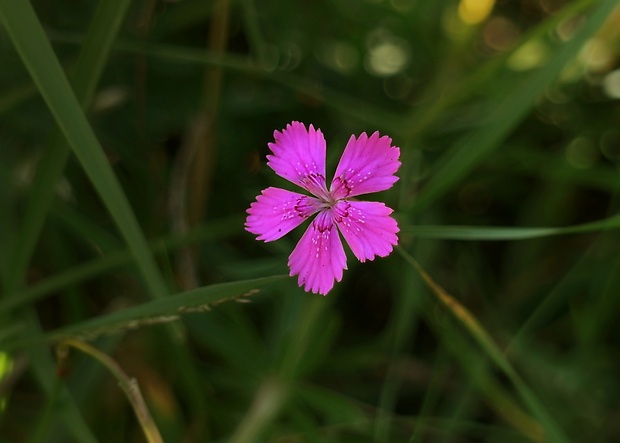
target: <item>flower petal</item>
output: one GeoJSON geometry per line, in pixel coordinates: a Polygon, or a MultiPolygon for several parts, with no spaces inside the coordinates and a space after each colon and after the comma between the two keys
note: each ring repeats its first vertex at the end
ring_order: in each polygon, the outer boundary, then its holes
{"type": "Polygon", "coordinates": [[[298,280],[299,286],[304,286],[304,290],[325,295],[332,289],[335,280],[339,281],[342,279],[343,271],[346,267],[346,257],[343,246],[329,210],[325,210],[319,213],[310,225],[289,257],[290,276],[299,275],[298,280]]]}
{"type": "Polygon", "coordinates": [[[380,202],[340,201],[333,208],[333,218],[355,256],[363,263],[366,259],[372,260],[377,256],[385,257],[391,253],[398,240],[397,233],[399,229],[396,221],[390,216],[392,209],[380,202]]]}
{"type": "Polygon", "coordinates": [[[302,123],[294,121],[282,131],[274,131],[275,143],[269,143],[268,145],[273,154],[267,156],[269,166],[280,176],[300,186],[318,197],[325,197],[327,193],[326,189],[325,174],[326,143],[322,132],[310,125],[308,131],[302,123]]]}
{"type": "Polygon", "coordinates": [[[279,188],[270,187],[262,191],[247,211],[248,215],[245,225],[247,231],[258,235],[257,240],[263,240],[267,242],[277,240],[299,225],[311,215],[320,210],[320,203],[317,199],[279,188]]]}
{"type": "Polygon", "coordinates": [[[392,139],[387,136],[380,137],[377,131],[369,137],[363,132],[357,140],[353,135],[349,140],[338,165],[330,188],[334,199],[340,199],[369,193],[382,191],[390,188],[399,178],[394,175],[401,163],[399,162],[400,148],[391,146],[392,139]]]}

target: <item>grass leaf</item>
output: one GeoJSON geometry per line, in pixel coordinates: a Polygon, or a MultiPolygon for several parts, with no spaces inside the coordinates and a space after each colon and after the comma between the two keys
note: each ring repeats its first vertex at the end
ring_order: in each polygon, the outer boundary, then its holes
{"type": "MultiPolygon", "coordinates": [[[[183,314],[187,313],[208,311],[214,306],[223,302],[238,298],[255,294],[258,289],[286,278],[284,275],[249,280],[216,284],[199,288],[181,293],[174,296],[153,300],[92,319],[71,325],[46,334],[44,340],[53,341],[67,337],[91,338],[100,334],[125,329],[130,329],[151,324],[165,323],[176,320],[183,314]]],[[[21,347],[32,342],[30,339],[22,342],[9,342],[5,344],[0,344],[0,349],[13,349],[21,347]]]]}
{"type": "Polygon", "coordinates": [[[546,65],[516,84],[506,81],[503,91],[496,91],[495,96],[497,101],[488,109],[488,117],[480,123],[478,129],[460,139],[444,154],[443,161],[433,172],[429,181],[422,190],[414,205],[418,210],[436,200],[451,189],[484,160],[491,152],[499,147],[501,143],[534,106],[535,101],[557,77],[568,63],[573,59],[584,44],[603,24],[618,4],[617,0],[605,0],[598,3],[585,22],[571,40],[554,50],[546,65]]]}
{"type": "Polygon", "coordinates": [[[427,238],[449,240],[474,240],[493,241],[520,240],[552,236],[557,235],[563,235],[579,233],[588,233],[620,228],[620,216],[616,215],[608,218],[579,225],[575,225],[566,227],[517,227],[465,226],[406,226],[402,227],[402,232],[410,234],[420,238],[427,238]]]}
{"type": "Polygon", "coordinates": [[[569,439],[548,412],[542,403],[517,372],[501,350],[495,343],[490,335],[471,312],[455,298],[448,293],[428,275],[415,259],[408,254],[403,248],[399,246],[398,250],[401,255],[418,273],[438,299],[455,317],[475,340],[494,363],[503,371],[534,416],[540,421],[545,433],[545,440],[561,443],[569,443],[569,439]]]}
{"type": "Polygon", "coordinates": [[[72,149],[110,212],[133,254],[146,286],[153,297],[163,297],[168,291],[165,284],[148,249],[146,241],[127,199],[115,175],[101,146],[96,138],[66,77],[38,20],[30,3],[26,1],[0,0],[0,13],[6,29],[29,72],[72,149]]]}

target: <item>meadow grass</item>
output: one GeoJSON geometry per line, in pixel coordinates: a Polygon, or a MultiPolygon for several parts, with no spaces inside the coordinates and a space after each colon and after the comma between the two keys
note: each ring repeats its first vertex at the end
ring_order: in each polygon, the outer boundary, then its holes
{"type": "Polygon", "coordinates": [[[620,283],[618,192],[620,70],[619,0],[531,1],[363,1],[304,2],[233,0],[59,2],[0,0],[0,442],[381,442],[607,442],[619,440],[618,335],[613,327],[618,312],[620,283]],[[322,129],[328,143],[328,170],[332,171],[350,135],[379,130],[401,148],[400,181],[389,191],[369,198],[392,206],[400,227],[399,244],[390,256],[361,264],[349,253],[344,279],[326,297],[305,293],[288,274],[287,259],[303,229],[272,243],[257,242],[243,227],[245,210],[266,185],[292,188],[268,170],[265,159],[273,133],[295,119],[322,129]]]}

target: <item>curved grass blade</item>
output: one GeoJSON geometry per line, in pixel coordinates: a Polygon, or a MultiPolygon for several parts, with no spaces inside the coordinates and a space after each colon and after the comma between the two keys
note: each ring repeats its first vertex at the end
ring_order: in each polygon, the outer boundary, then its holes
{"type": "Polygon", "coordinates": [[[457,300],[448,293],[428,275],[418,262],[401,247],[397,247],[398,251],[406,261],[421,277],[438,299],[454,316],[469,333],[481,348],[506,376],[510,381],[519,395],[534,417],[539,420],[545,434],[545,440],[559,443],[570,443],[569,439],[533,392],[516,371],[489,334],[470,311],[457,300]]]}
{"type": "MultiPolygon", "coordinates": [[[[130,266],[133,262],[132,254],[127,249],[110,252],[103,257],[99,257],[72,267],[64,272],[60,272],[38,283],[22,289],[13,294],[9,294],[0,300],[0,314],[8,310],[17,308],[41,299],[55,292],[67,287],[104,274],[118,268],[130,266]]],[[[161,254],[179,247],[206,241],[214,238],[221,239],[230,236],[242,223],[242,218],[234,217],[222,219],[194,229],[183,236],[171,236],[155,239],[150,242],[152,253],[161,254]]]]}
{"type": "Polygon", "coordinates": [[[166,295],[168,291],[161,275],[147,246],[146,241],[127,199],[102,149],[91,128],[71,87],[31,6],[28,1],[0,0],[0,16],[11,39],[44,99],[72,149],[110,212],[133,254],[146,286],[152,297],[161,297],[166,295]]]}
{"type": "MultiPolygon", "coordinates": [[[[22,283],[54,194],[54,190],[69,154],[69,147],[57,136],[41,161],[33,192],[29,200],[25,218],[19,233],[16,250],[11,252],[12,258],[8,265],[5,288],[9,292],[16,290],[22,283]]],[[[116,0],[107,2],[101,2],[90,27],[76,66],[74,84],[76,94],[84,106],[90,101],[110,52],[111,45],[115,38],[127,11],[129,0],[116,0]]],[[[23,52],[19,51],[20,41],[25,36],[11,31],[16,29],[21,32],[32,33],[38,38],[45,37],[28,2],[3,1],[0,5],[0,17],[23,59],[23,52]]],[[[59,395],[64,407],[54,412],[63,418],[63,427],[76,441],[92,442],[97,440],[83,420],[79,411],[65,389],[60,389],[59,395]]],[[[39,383],[49,398],[53,398],[57,382],[54,378],[54,365],[48,350],[44,346],[31,349],[30,356],[33,362],[32,366],[39,383]]],[[[40,335],[40,327],[33,310],[28,310],[21,316],[26,335],[40,335]]],[[[25,87],[17,98],[23,97],[30,92],[30,87],[25,87]]],[[[45,76],[51,73],[44,69],[39,74],[45,76]]]]}
{"type": "MultiPolygon", "coordinates": [[[[46,341],[54,341],[69,337],[88,338],[109,332],[114,332],[124,329],[130,329],[151,324],[165,323],[176,320],[181,315],[186,313],[208,311],[215,305],[238,298],[255,294],[260,288],[287,278],[286,274],[261,278],[216,284],[203,287],[177,294],[173,296],[148,301],[144,303],[61,328],[38,338],[35,342],[46,341]]],[[[10,350],[27,346],[33,344],[35,340],[20,340],[0,345],[1,350],[10,350]]]]}
{"type": "Polygon", "coordinates": [[[104,352],[84,342],[73,339],[65,339],[57,346],[57,354],[59,362],[59,366],[66,365],[68,360],[69,348],[74,348],[83,352],[98,362],[106,368],[117,381],[131,406],[148,442],[151,443],[164,443],[160,432],[147,406],[136,379],[128,376],[118,363],[110,356],[104,352]]]}
{"type": "MultiPolygon", "coordinates": [[[[63,138],[57,135],[39,163],[39,168],[22,226],[19,233],[20,240],[16,242],[17,248],[10,263],[11,268],[8,274],[13,281],[9,285],[12,291],[21,283],[53,199],[55,186],[59,180],[71,150],[63,138]]],[[[100,3],[82,46],[72,77],[72,84],[75,95],[83,109],[89,105],[93,96],[121,24],[125,16],[130,0],[116,0],[100,3]]]]}

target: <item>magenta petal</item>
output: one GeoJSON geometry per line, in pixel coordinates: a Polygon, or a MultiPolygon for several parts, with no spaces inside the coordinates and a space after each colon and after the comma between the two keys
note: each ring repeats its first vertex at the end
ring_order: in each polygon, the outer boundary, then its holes
{"type": "Polygon", "coordinates": [[[366,260],[373,260],[375,256],[385,257],[391,253],[398,240],[397,233],[399,229],[396,221],[389,215],[394,211],[382,203],[376,202],[348,201],[340,201],[333,207],[333,217],[339,229],[356,257],[362,262],[366,260]]]}
{"type": "Polygon", "coordinates": [[[377,131],[369,137],[363,132],[357,140],[353,135],[349,140],[336,170],[331,186],[332,198],[339,199],[369,193],[382,191],[390,188],[399,178],[394,175],[401,163],[399,161],[400,149],[391,145],[392,139],[386,136],[380,137],[377,131]]]}
{"type": "Polygon", "coordinates": [[[299,225],[311,215],[318,211],[320,202],[314,198],[279,188],[271,187],[263,190],[247,211],[248,215],[245,225],[247,231],[258,235],[257,240],[271,241],[276,240],[283,236],[299,225]]]}
{"type": "Polygon", "coordinates": [[[290,276],[299,275],[298,280],[299,286],[304,286],[304,290],[325,295],[332,289],[335,280],[339,281],[342,279],[343,271],[346,267],[346,256],[337,230],[333,222],[330,211],[324,211],[319,213],[310,225],[289,257],[290,276]]]}
{"type": "Polygon", "coordinates": [[[274,132],[275,143],[268,143],[273,155],[267,155],[268,164],[278,175],[307,190],[317,196],[322,197],[326,195],[325,172],[326,144],[323,134],[320,130],[315,130],[311,124],[307,130],[303,123],[294,121],[283,130],[274,132]]]}

